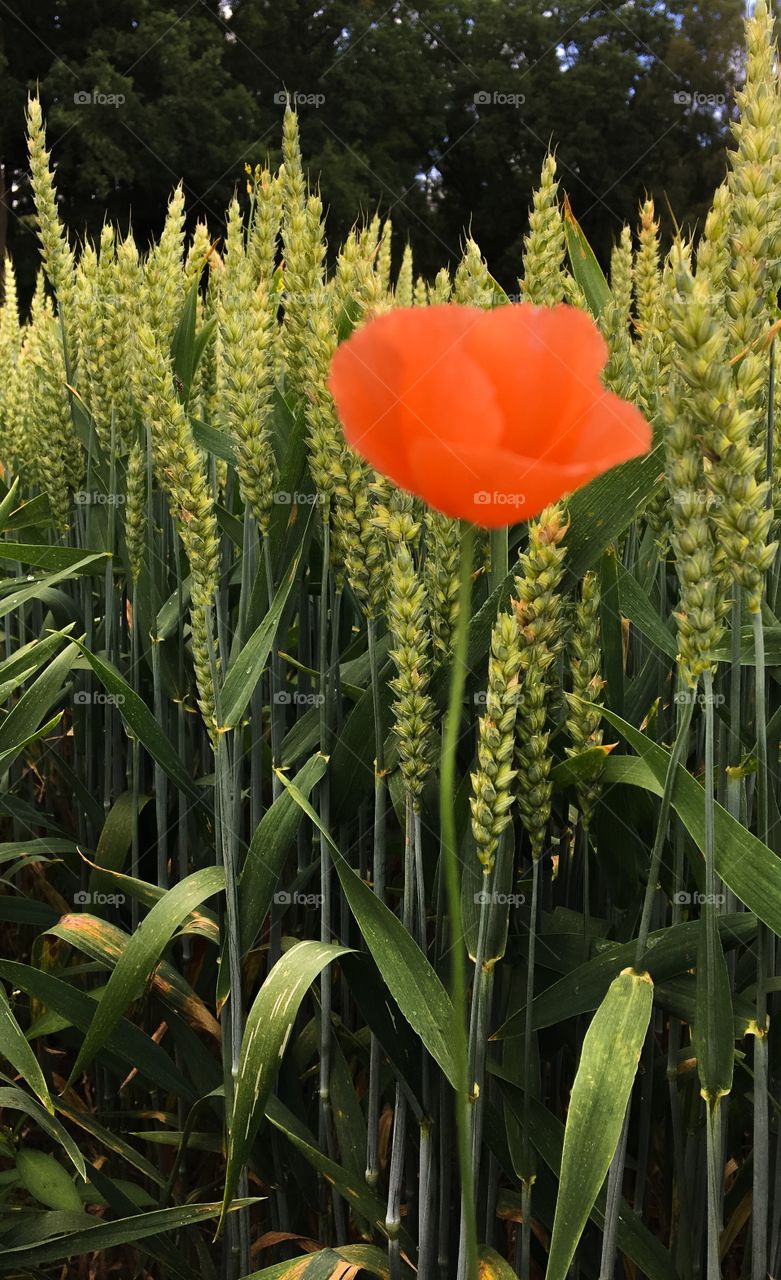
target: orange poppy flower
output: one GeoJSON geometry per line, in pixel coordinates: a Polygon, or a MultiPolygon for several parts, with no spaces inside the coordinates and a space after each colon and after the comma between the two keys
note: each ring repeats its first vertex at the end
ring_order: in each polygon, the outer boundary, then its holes
{"type": "Polygon", "coordinates": [[[353,334],[335,353],[328,384],[350,445],[384,475],[444,513],[487,527],[501,527],[538,514],[544,507],[608,469],[650,449],[651,428],[637,409],[603,387],[600,376],[609,352],[593,321],[584,312],[563,304],[547,310],[529,304],[503,305],[490,312],[458,304],[396,309],[378,316],[353,334]]]}

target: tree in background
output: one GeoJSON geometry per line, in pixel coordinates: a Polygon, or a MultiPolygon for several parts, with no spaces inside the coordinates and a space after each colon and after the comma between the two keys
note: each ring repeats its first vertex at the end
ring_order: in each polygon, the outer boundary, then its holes
{"type": "Polygon", "coordinates": [[[340,242],[358,213],[391,212],[400,245],[409,238],[418,268],[428,275],[456,257],[468,225],[504,286],[514,289],[529,200],[546,147],[554,140],[564,188],[602,258],[647,189],[684,224],[699,221],[722,169],[741,38],[742,0],[716,0],[706,6],[690,0],[539,4],[539,0],[422,0],[416,6],[397,0],[389,7],[374,0],[113,0],[109,6],[99,0],[8,0],[0,10],[0,154],[5,168],[8,238],[29,294],[36,259],[26,179],[22,121],[27,89],[39,82],[67,206],[62,210],[70,228],[96,237],[105,217],[133,225],[140,240],[159,230],[165,197],[183,176],[191,217],[205,216],[218,236],[229,194],[243,179],[243,165],[277,156],[284,91],[297,96],[306,161],[321,180],[332,242],[340,242]]]}

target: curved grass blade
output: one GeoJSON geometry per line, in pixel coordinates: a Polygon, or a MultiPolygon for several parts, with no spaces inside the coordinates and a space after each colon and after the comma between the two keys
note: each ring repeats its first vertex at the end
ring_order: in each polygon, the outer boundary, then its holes
{"type": "MultiPolygon", "coordinates": [[[[116,1026],[106,1042],[105,1049],[119,1060],[123,1066],[134,1068],[162,1089],[191,1100],[194,1096],[194,1089],[159,1045],[141,1030],[123,1018],[116,1026]]],[[[0,959],[0,975],[56,1013],[81,1031],[86,1032],[94,1019],[95,1001],[91,996],[59,978],[27,965],[0,959]]]]}
{"type": "Polygon", "coordinates": [[[41,598],[43,593],[60,582],[67,580],[79,573],[93,567],[95,573],[103,572],[108,553],[94,553],[80,559],[67,568],[39,579],[33,584],[17,590],[0,601],[0,619],[32,600],[41,598]]]}
{"type": "MultiPolygon", "coordinates": [[[[302,811],[289,791],[283,790],[266,811],[256,829],[249,846],[239,881],[239,918],[242,955],[246,953],[254,942],[270,907],[274,892],[284,861],[303,818],[302,811]]],[[[312,790],[322,778],[328,766],[328,758],[316,752],[295,775],[294,785],[307,800],[312,790]]]]}
{"type": "MultiPolygon", "coordinates": [[[[221,1211],[218,1202],[180,1206],[138,1214],[114,1221],[98,1222],[93,1226],[36,1246],[27,1245],[12,1249],[5,1248],[0,1254],[0,1274],[17,1271],[23,1262],[25,1269],[105,1250],[120,1245],[126,1245],[162,1232],[176,1230],[214,1218],[221,1211]]],[[[258,1202],[257,1197],[233,1202],[232,1211],[258,1202]]]]}
{"type": "MultiPolygon", "coordinates": [[[[362,1173],[358,1175],[331,1160],[320,1149],[314,1136],[310,1134],[296,1117],[273,1095],[266,1105],[266,1118],[302,1155],[309,1164],[343,1195],[354,1213],[365,1221],[372,1223],[377,1231],[384,1234],[386,1205],[367,1185],[362,1173]]],[[[402,1233],[402,1240],[405,1247],[412,1247],[407,1233],[402,1233]]]]}
{"type": "Polygon", "coordinates": [[[453,1024],[452,1003],[438,976],[417,944],[397,918],[348,865],[311,805],[290,782],[283,778],[282,782],[327,841],[342,888],[372,957],[403,1014],[450,1081],[454,1082],[455,1070],[447,1031],[453,1024]]]}
{"type": "Polygon", "coordinates": [[[0,726],[0,754],[5,755],[22,749],[22,745],[38,728],[42,720],[62,691],[63,680],[74,664],[79,652],[77,643],[71,643],[56,656],[15,704],[0,726]]]}
{"type": "Polygon", "coordinates": [[[480,1269],[479,1280],[516,1280],[516,1273],[506,1260],[493,1249],[487,1246],[481,1246],[479,1253],[479,1263],[480,1269]]]}
{"type": "Polygon", "coordinates": [[[101,877],[101,871],[114,871],[121,872],[132,845],[134,812],[137,807],[138,817],[152,798],[146,794],[134,797],[132,792],[126,791],[117,797],[106,816],[97,844],[94,867],[90,879],[90,889],[104,889],[107,882],[106,877],[101,877]]]}
{"type": "MultiPolygon", "coordinates": [[[[220,705],[223,729],[234,727],[238,724],[248,705],[254,689],[264,670],[268,661],[284,607],[296,578],[304,544],[298,549],[275,595],[272,603],[262,621],[230,665],[220,693],[220,705]]],[[[311,524],[311,511],[308,519],[311,524]]]]}
{"type": "Polygon", "coordinates": [[[71,1178],[55,1158],[48,1153],[30,1148],[22,1148],[17,1151],[16,1166],[20,1181],[27,1191],[41,1204],[51,1209],[58,1210],[81,1212],[82,1208],[81,1198],[71,1178]]]}
{"type": "Polygon", "coordinates": [[[223,1203],[217,1229],[218,1235],[238,1183],[240,1172],[247,1162],[252,1144],[258,1129],[301,1003],[309,988],[325,967],[350,949],[312,940],[295,943],[274,966],[260,990],[249,1013],[242,1041],[229,1134],[223,1203]]]}
{"type": "MultiPolygon", "coordinates": [[[[48,932],[82,951],[87,955],[113,969],[121,960],[132,940],[122,929],[100,918],[85,912],[63,916],[48,932]]],[[[148,982],[163,1002],[180,1015],[195,1029],[204,1032],[220,1043],[220,1025],[181,973],[162,959],[149,974],[148,982]]]]}
{"type": "MultiPolygon", "coordinates": [[[[636,1267],[638,1272],[651,1280],[679,1280],[671,1253],[626,1202],[622,1201],[619,1218],[617,1238],[619,1248],[636,1267]]],[[[531,1141],[542,1158],[558,1180],[560,1170],[565,1127],[541,1100],[530,1097],[528,1113],[531,1141]]],[[[518,1123],[523,1113],[523,1093],[513,1082],[506,1083],[506,1069],[495,1061],[489,1061],[488,1070],[502,1081],[501,1086],[507,1102],[518,1123]]],[[[604,1224],[606,1196],[604,1190],[598,1196],[590,1216],[592,1221],[601,1228],[604,1224]]],[[[547,1226],[555,1214],[551,1212],[548,1218],[542,1217],[547,1226]]]]}
{"type": "MultiPolygon", "coordinates": [[[[615,972],[632,963],[637,945],[632,942],[624,944],[609,943],[596,956],[570,971],[566,975],[536,996],[533,1011],[533,1029],[539,1030],[595,1010],[607,992],[615,972]]],[[[684,974],[696,964],[699,941],[699,922],[695,920],[661,929],[649,935],[645,961],[655,984],[684,974]]],[[[749,945],[756,933],[757,919],[748,912],[719,917],[719,929],[722,945],[735,947],[749,945]]],[[[523,1009],[511,1016],[491,1037],[498,1040],[518,1037],[523,1034],[524,1015],[523,1009]]]]}
{"type": "Polygon", "coordinates": [[[573,213],[568,199],[565,195],[563,205],[563,214],[565,235],[572,271],[576,281],[581,287],[593,315],[598,318],[612,297],[611,290],[593,251],[573,213]]]}
{"type": "Polygon", "coordinates": [[[43,1131],[59,1145],[67,1155],[81,1177],[86,1179],[86,1168],[84,1159],[78,1147],[60,1122],[52,1116],[33,1099],[16,1086],[1,1086],[0,1091],[0,1108],[6,1108],[24,1113],[37,1123],[43,1131]]]}
{"type": "Polygon", "coordinates": [[[565,1130],[557,1204],[546,1275],[548,1280],[565,1280],[585,1225],[591,1213],[617,1147],[642,1047],[650,1020],[653,1000],[653,985],[649,975],[626,969],[615,979],[591,1023],[584,1039],[581,1057],[571,1094],[565,1130]]]}
{"type": "MultiPolygon", "coordinates": [[[[120,872],[99,868],[81,853],[81,858],[92,870],[95,875],[99,874],[107,885],[118,890],[124,891],[127,896],[137,900],[144,906],[151,908],[165,895],[166,891],[163,887],[138,879],[120,872]]],[[[189,914],[179,928],[179,932],[197,934],[203,937],[211,943],[219,945],[220,938],[219,925],[215,914],[207,908],[197,908],[189,914]]]]}
{"type": "Polygon", "coordinates": [[[212,896],[224,887],[224,871],[218,867],[206,867],[192,874],[168,891],[152,909],[133,935],[111,974],[70,1074],[69,1083],[74,1081],[103,1045],[131,1002],[140,996],[151,973],[175,931],[192,910],[205,899],[212,896]]]}
{"type": "MultiPolygon", "coordinates": [[[[781,937],[781,860],[761,841],[744,827],[719,804],[715,803],[715,839],[714,860],[717,873],[743,904],[781,937]]],[[[627,722],[604,708],[603,714],[637,752],[639,759],[612,756],[605,762],[603,780],[630,784],[661,795],[668,761],[668,753],[627,722]]],[[[704,846],[705,826],[702,788],[683,766],[679,765],[672,800],[673,806],[699,848],[704,846]]]]}
{"type": "Polygon", "coordinates": [[[89,565],[83,570],[85,556],[91,556],[96,559],[105,558],[108,553],[81,547],[75,548],[47,544],[19,543],[3,541],[0,545],[0,561],[9,560],[21,564],[52,571],[68,570],[78,566],[80,571],[100,573],[103,566],[93,568],[89,565]]]}
{"type": "Polygon", "coordinates": [[[14,1016],[3,985],[0,983],[0,1055],[7,1060],[22,1077],[50,1114],[54,1114],[54,1106],[43,1073],[37,1060],[14,1016]]]}
{"type": "MultiPolygon", "coordinates": [[[[374,1245],[346,1245],[320,1251],[297,1259],[275,1264],[246,1276],[241,1280],[305,1280],[314,1280],[315,1272],[310,1269],[316,1261],[324,1260],[328,1268],[326,1275],[329,1280],[334,1277],[347,1279],[357,1274],[367,1274],[382,1280],[390,1280],[390,1272],[386,1254],[374,1245]]],[[[406,1266],[402,1274],[405,1278],[413,1274],[406,1266]]]]}

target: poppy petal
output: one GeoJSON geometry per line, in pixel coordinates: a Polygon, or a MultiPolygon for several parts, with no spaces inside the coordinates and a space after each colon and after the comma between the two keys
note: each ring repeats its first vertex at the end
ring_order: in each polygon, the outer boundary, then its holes
{"type": "Polygon", "coordinates": [[[332,360],[328,388],[335,402],[348,443],[377,469],[390,477],[402,487],[409,487],[410,475],[406,454],[400,435],[398,408],[403,376],[403,349],[397,346],[384,331],[379,319],[351,336],[350,340],[339,346],[332,360]]]}
{"type": "Polygon", "coordinates": [[[410,457],[413,474],[412,491],[423,497],[433,506],[447,515],[468,520],[484,527],[503,527],[535,515],[570,486],[560,467],[540,465],[536,459],[520,456],[503,449],[462,449],[457,453],[444,449],[438,442],[420,440],[410,448],[410,457]]]}
{"type": "Polygon", "coordinates": [[[437,439],[447,448],[458,450],[479,440],[488,443],[499,440],[504,426],[490,379],[467,354],[463,339],[485,314],[476,308],[441,306],[429,308],[398,308],[381,316],[356,333],[335,353],[329,382],[349,443],[379,470],[403,486],[409,486],[408,444],[421,438],[437,439]]]}
{"type": "Polygon", "coordinates": [[[565,304],[549,309],[520,303],[490,311],[452,304],[425,308],[395,308],[357,331],[334,357],[329,384],[350,444],[380,471],[446,514],[496,528],[530,517],[614,465],[649,450],[652,430],[637,409],[604,388],[600,375],[607,358],[607,347],[591,317],[565,304]]]}
{"type": "Polygon", "coordinates": [[[650,425],[637,408],[614,393],[603,390],[594,399],[583,422],[573,431],[568,452],[568,461],[574,465],[585,463],[592,465],[597,473],[648,451],[652,443],[652,431],[650,425]]]}
{"type": "MultiPolygon", "coordinates": [[[[491,379],[505,419],[502,445],[534,456],[540,449],[553,450],[570,425],[585,414],[595,394],[602,390],[599,375],[607,360],[607,347],[592,320],[584,313],[564,304],[551,309],[522,304],[501,307],[483,314],[483,323],[469,334],[467,347],[491,379]]],[[[567,461],[567,443],[556,455],[559,461],[567,461]]]]}

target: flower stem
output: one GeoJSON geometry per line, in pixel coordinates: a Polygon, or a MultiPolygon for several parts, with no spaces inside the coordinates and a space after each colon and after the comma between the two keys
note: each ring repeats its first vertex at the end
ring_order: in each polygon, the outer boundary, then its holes
{"type": "MultiPolygon", "coordinates": [[[[752,1240],[752,1280],[764,1280],[767,1275],[767,1244],[769,1177],[768,1053],[766,1033],[767,1015],[767,967],[769,940],[768,928],[759,920],[757,932],[756,999],[756,1031],[754,1043],[754,1095],[753,1136],[754,1142],[752,1240]]],[[[752,616],[755,652],[755,723],[757,743],[756,821],[757,837],[767,845],[769,829],[767,734],[765,700],[765,666],[764,635],[761,611],[757,610],[752,616]]]]}
{"type": "Polygon", "coordinates": [[[691,695],[680,705],[678,728],[675,741],[669,757],[654,844],[652,852],[640,926],[635,951],[635,969],[641,970],[650,927],[654,900],[656,893],[675,780],[678,766],[686,751],[696,691],[691,691],[691,695]]]}
{"type": "Polygon", "coordinates": [[[521,1158],[523,1171],[522,1186],[521,1263],[520,1274],[528,1280],[531,1274],[531,1210],[534,1175],[531,1161],[530,1122],[531,1059],[532,1055],[534,988],[537,915],[539,907],[539,883],[540,857],[532,861],[532,891],[529,921],[529,936],[527,960],[523,1071],[523,1099],[522,1154],[521,1158]]]}
{"type": "Polygon", "coordinates": [[[466,993],[466,965],[461,908],[459,864],[455,824],[455,791],[456,753],[466,673],[474,529],[465,523],[462,528],[458,614],[453,646],[453,660],[449,701],[444,727],[440,777],[440,816],[443,866],[450,926],[451,987],[453,1006],[453,1049],[458,1147],[463,1219],[465,1231],[466,1280],[477,1280],[477,1245],[475,1211],[470,1158],[470,1101],[468,1087],[468,1049],[464,1013],[466,993]]]}
{"type": "MultiPolygon", "coordinates": [[[[375,740],[374,824],[373,833],[373,863],[372,872],[374,893],[383,902],[385,891],[385,798],[384,741],[380,705],[380,672],[376,646],[377,642],[376,619],[370,616],[367,621],[368,650],[373,701],[375,740]]],[[[376,1037],[372,1036],[370,1044],[370,1067],[368,1097],[366,1182],[374,1189],[379,1181],[379,1137],[381,1049],[376,1037]]]]}

